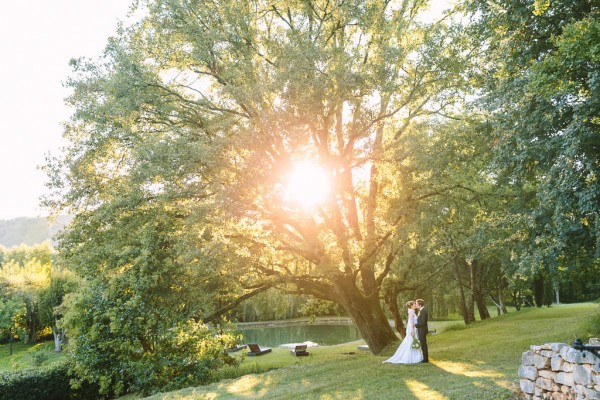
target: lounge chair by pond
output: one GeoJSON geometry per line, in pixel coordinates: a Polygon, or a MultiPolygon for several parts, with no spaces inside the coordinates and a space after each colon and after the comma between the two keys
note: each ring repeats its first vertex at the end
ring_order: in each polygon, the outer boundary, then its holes
{"type": "Polygon", "coordinates": [[[268,353],[272,351],[272,349],[267,347],[261,348],[258,344],[252,343],[247,345],[250,351],[246,354],[249,356],[259,356],[268,353]]]}
{"type": "Polygon", "coordinates": [[[300,356],[308,356],[309,354],[309,352],[307,350],[307,345],[305,344],[301,345],[296,345],[295,348],[290,350],[290,353],[295,356],[297,357],[300,356]]]}
{"type": "Polygon", "coordinates": [[[231,353],[232,352],[236,352],[241,350],[247,347],[245,346],[247,345],[242,345],[227,349],[227,352],[231,353]]]}

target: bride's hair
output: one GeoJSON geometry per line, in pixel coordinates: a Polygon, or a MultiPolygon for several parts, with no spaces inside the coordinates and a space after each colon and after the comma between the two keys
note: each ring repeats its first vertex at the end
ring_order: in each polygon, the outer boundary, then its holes
{"type": "Polygon", "coordinates": [[[412,308],[413,304],[414,306],[414,301],[411,300],[411,301],[406,302],[405,304],[406,308],[412,308]]]}

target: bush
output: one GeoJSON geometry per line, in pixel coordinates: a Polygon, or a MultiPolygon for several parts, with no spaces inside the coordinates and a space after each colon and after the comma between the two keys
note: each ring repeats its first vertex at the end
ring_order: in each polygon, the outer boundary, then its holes
{"type": "Polygon", "coordinates": [[[228,355],[226,349],[236,342],[233,335],[225,333],[217,333],[202,324],[191,321],[188,321],[179,325],[173,332],[171,336],[165,336],[156,342],[157,351],[153,354],[147,354],[140,360],[128,363],[129,370],[133,376],[128,390],[145,394],[154,393],[160,391],[169,391],[209,383],[213,372],[225,366],[234,366],[239,364],[238,359],[228,355]]]}
{"type": "Polygon", "coordinates": [[[591,337],[600,337],[600,310],[597,310],[589,319],[586,324],[586,328],[588,336],[591,337]]]}
{"type": "MultiPolygon", "coordinates": [[[[189,320],[173,326],[161,335],[155,335],[151,351],[144,351],[140,342],[129,340],[123,335],[116,335],[114,329],[105,335],[81,335],[71,338],[68,359],[76,376],[74,380],[75,385],[83,384],[91,382],[98,383],[100,393],[118,396],[127,393],[152,394],[161,391],[168,391],[208,383],[211,378],[211,372],[222,367],[238,363],[237,358],[229,356],[226,349],[235,345],[236,339],[233,334],[222,333],[201,323],[189,320]]],[[[123,330],[128,328],[123,324],[123,330]]]]}
{"type": "Polygon", "coordinates": [[[592,311],[584,318],[584,322],[573,332],[573,336],[569,339],[573,340],[577,338],[581,339],[585,345],[590,338],[600,338],[600,307],[599,307],[592,311]]]}
{"type": "Polygon", "coordinates": [[[39,367],[46,361],[47,361],[49,357],[46,351],[42,350],[40,350],[31,354],[32,364],[33,362],[34,366],[39,367]]]}
{"type": "Polygon", "coordinates": [[[92,400],[101,398],[98,393],[98,388],[93,385],[86,385],[76,390],[71,388],[68,367],[66,363],[59,363],[48,367],[36,369],[28,369],[12,372],[6,372],[0,373],[0,399],[23,400],[36,400],[40,399],[49,400],[92,400]]]}

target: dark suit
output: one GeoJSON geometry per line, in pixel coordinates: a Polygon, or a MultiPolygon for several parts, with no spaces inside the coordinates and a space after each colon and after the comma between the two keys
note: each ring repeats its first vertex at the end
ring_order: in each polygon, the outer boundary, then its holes
{"type": "Polygon", "coordinates": [[[428,316],[427,311],[424,306],[419,312],[417,320],[415,327],[417,328],[418,338],[420,342],[423,355],[423,361],[428,363],[428,349],[427,340],[426,336],[428,332],[428,327],[427,323],[428,321],[428,316]]]}

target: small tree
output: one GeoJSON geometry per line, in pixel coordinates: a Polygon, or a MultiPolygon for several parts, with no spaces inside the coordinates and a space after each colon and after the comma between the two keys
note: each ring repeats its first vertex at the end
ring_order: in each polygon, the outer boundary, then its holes
{"type": "Polygon", "coordinates": [[[62,313],[57,309],[63,302],[65,295],[74,291],[80,286],[80,281],[69,271],[54,270],[51,274],[50,279],[50,285],[41,291],[40,296],[40,315],[42,323],[52,327],[55,346],[54,347],[54,352],[60,352],[65,339],[65,332],[59,322],[62,317],[62,313]]]}
{"type": "Polygon", "coordinates": [[[3,337],[8,337],[9,343],[9,354],[13,355],[13,342],[14,336],[21,336],[25,331],[25,324],[26,308],[24,302],[17,298],[11,298],[13,299],[4,300],[0,299],[0,331],[3,337]]]}

